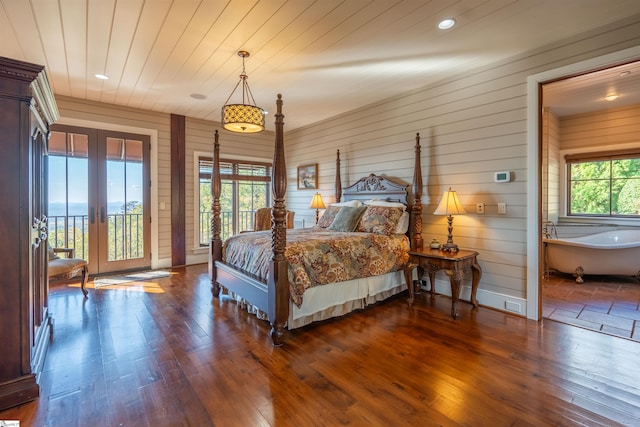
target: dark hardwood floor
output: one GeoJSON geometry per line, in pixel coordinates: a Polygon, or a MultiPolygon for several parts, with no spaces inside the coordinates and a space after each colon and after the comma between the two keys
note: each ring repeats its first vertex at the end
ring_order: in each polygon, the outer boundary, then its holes
{"type": "Polygon", "coordinates": [[[422,293],[411,310],[406,306],[404,294],[363,311],[287,333],[285,347],[272,348],[266,323],[246,313],[229,300],[212,299],[205,264],[176,270],[172,276],[147,283],[90,289],[86,301],[77,286],[51,289],[50,306],[56,319],[54,335],[41,379],[40,399],[0,413],[0,420],[21,420],[21,426],[420,426],[597,426],[640,425],[640,343],[552,321],[540,323],[481,307],[474,311],[468,303],[459,303],[460,320],[450,319],[450,298],[422,293]]]}

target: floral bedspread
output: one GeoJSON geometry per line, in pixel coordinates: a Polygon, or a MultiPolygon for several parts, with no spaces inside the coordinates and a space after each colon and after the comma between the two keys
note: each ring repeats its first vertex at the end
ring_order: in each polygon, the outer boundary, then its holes
{"type": "MultiPolygon", "coordinates": [[[[298,308],[302,303],[304,291],[313,286],[378,275],[398,270],[408,261],[409,241],[405,235],[396,234],[391,235],[357,232],[319,231],[311,229],[288,229],[287,234],[287,245],[284,253],[289,265],[290,296],[298,308]]],[[[223,247],[223,261],[266,280],[272,255],[271,248],[271,230],[238,234],[226,240],[223,247]]]]}

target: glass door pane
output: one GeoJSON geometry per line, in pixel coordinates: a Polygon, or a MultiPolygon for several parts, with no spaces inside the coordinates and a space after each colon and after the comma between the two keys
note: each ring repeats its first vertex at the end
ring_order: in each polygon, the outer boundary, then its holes
{"type": "Polygon", "coordinates": [[[148,225],[144,218],[149,218],[148,208],[145,204],[145,198],[149,196],[143,183],[148,182],[145,164],[145,145],[142,140],[124,137],[106,136],[104,142],[105,153],[104,166],[104,173],[105,181],[102,186],[105,191],[106,205],[101,208],[104,212],[101,218],[101,229],[106,239],[105,255],[101,263],[108,270],[121,270],[135,268],[149,264],[149,252],[148,225]]]}
{"type": "Polygon", "coordinates": [[[131,141],[113,138],[107,138],[107,157],[106,161],[107,181],[107,214],[109,245],[108,261],[139,258],[140,253],[143,253],[143,242],[138,241],[137,237],[142,235],[137,228],[144,225],[135,217],[140,215],[141,199],[140,194],[142,175],[141,161],[132,161],[130,146],[141,145],[141,141],[131,141]]]}
{"type": "Polygon", "coordinates": [[[75,257],[84,259],[91,262],[89,250],[89,181],[88,177],[89,167],[89,138],[87,134],[59,131],[51,131],[48,148],[48,204],[49,244],[53,247],[75,248],[75,257]]]}

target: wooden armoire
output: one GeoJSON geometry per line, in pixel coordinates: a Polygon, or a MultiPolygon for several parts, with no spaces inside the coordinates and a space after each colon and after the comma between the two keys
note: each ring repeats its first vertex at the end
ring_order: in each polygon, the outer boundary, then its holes
{"type": "Polygon", "coordinates": [[[0,57],[0,240],[0,370],[0,410],[37,398],[39,394],[38,375],[42,369],[52,331],[52,319],[48,307],[47,252],[46,185],[46,168],[45,159],[50,125],[58,119],[59,113],[43,66],[0,57]]]}

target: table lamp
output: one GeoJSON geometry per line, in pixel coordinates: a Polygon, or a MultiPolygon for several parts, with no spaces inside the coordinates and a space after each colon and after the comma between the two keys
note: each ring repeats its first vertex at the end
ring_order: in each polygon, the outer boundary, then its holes
{"type": "Polygon", "coordinates": [[[458,252],[458,246],[453,242],[452,235],[452,229],[453,215],[458,215],[466,213],[461,204],[458,198],[457,193],[450,188],[444,192],[439,204],[434,213],[436,215],[447,215],[448,225],[448,241],[439,248],[443,251],[454,252],[458,252]]]}
{"type": "Polygon", "coordinates": [[[310,208],[315,209],[316,211],[316,225],[318,224],[319,218],[319,209],[324,209],[326,208],[321,195],[320,193],[316,192],[313,197],[310,204],[310,208]]]}

